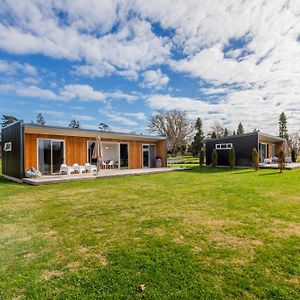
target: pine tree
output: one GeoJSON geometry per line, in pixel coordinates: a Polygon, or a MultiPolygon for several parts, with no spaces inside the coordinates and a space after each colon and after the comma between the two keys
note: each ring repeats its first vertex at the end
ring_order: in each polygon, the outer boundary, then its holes
{"type": "Polygon", "coordinates": [[[229,151],[229,164],[232,170],[234,168],[236,163],[236,159],[234,147],[232,147],[229,151]]]}
{"type": "Polygon", "coordinates": [[[217,136],[216,134],[214,130],[211,134],[211,139],[216,139],[217,137],[217,136]]]}
{"type": "Polygon", "coordinates": [[[202,122],[201,118],[198,118],[195,124],[196,134],[195,133],[194,139],[192,143],[192,148],[197,154],[200,153],[201,149],[202,149],[204,144],[203,145],[204,136],[205,138],[202,127],[202,122]]]}
{"type": "Polygon", "coordinates": [[[241,121],[238,125],[237,134],[239,135],[244,133],[244,129],[242,124],[241,121]]]}
{"type": "Polygon", "coordinates": [[[203,166],[205,159],[205,154],[203,148],[200,150],[199,157],[199,165],[202,166],[203,166]]]}
{"type": "Polygon", "coordinates": [[[259,166],[259,157],[258,152],[256,148],[253,148],[252,153],[252,165],[256,172],[257,170],[258,172],[259,166]]]}
{"type": "Polygon", "coordinates": [[[228,136],[229,135],[229,131],[226,127],[224,130],[224,137],[228,136]]]}
{"type": "Polygon", "coordinates": [[[215,168],[216,167],[218,166],[218,155],[216,149],[213,149],[212,155],[211,158],[211,167],[215,168]]]}
{"type": "Polygon", "coordinates": [[[45,126],[46,123],[44,118],[42,114],[43,113],[38,113],[37,117],[36,118],[36,123],[39,125],[45,126]]]}
{"type": "Polygon", "coordinates": [[[287,141],[289,137],[288,133],[287,124],[287,120],[286,116],[284,112],[283,111],[280,115],[279,120],[279,135],[281,138],[285,138],[287,141]]]}

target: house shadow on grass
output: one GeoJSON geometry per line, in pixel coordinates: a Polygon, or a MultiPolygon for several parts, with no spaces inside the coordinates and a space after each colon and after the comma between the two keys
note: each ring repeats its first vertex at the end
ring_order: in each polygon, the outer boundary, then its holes
{"type": "Polygon", "coordinates": [[[9,180],[5,178],[1,175],[0,176],[0,185],[5,184],[12,184],[21,185],[19,183],[9,180]]]}

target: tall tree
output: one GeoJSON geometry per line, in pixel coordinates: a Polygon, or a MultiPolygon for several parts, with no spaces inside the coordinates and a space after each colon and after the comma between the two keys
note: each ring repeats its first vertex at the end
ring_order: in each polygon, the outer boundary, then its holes
{"type": "Polygon", "coordinates": [[[42,113],[38,113],[38,114],[36,118],[36,123],[39,125],[45,126],[46,122],[45,121],[44,115],[43,117],[42,113]]]}
{"type": "Polygon", "coordinates": [[[217,137],[217,136],[216,134],[214,130],[211,134],[211,139],[216,139],[217,137]]]}
{"type": "Polygon", "coordinates": [[[212,133],[214,132],[217,138],[223,137],[226,136],[231,135],[231,131],[226,128],[222,127],[220,123],[216,122],[212,127],[212,133]]]}
{"type": "Polygon", "coordinates": [[[100,129],[98,130],[109,131],[110,129],[110,128],[108,124],[101,122],[98,127],[100,129]]]}
{"type": "Polygon", "coordinates": [[[258,152],[256,148],[253,148],[252,153],[252,165],[256,172],[257,170],[258,172],[259,166],[259,156],[258,152]]]}
{"type": "Polygon", "coordinates": [[[2,115],[1,120],[1,126],[4,127],[5,127],[19,120],[15,117],[10,115],[2,115]]]}
{"type": "Polygon", "coordinates": [[[191,136],[194,131],[194,127],[188,119],[186,112],[177,111],[173,110],[171,111],[159,111],[154,115],[150,119],[148,125],[150,132],[154,132],[163,135],[167,135],[167,142],[168,150],[172,153],[173,157],[183,146],[188,144],[191,140],[191,136]]]}
{"type": "Polygon", "coordinates": [[[198,154],[199,154],[201,149],[202,149],[204,145],[203,141],[205,136],[202,128],[202,122],[201,118],[198,118],[195,124],[195,127],[196,133],[193,140],[192,145],[192,149],[198,154]]]}
{"type": "Polygon", "coordinates": [[[242,124],[241,121],[238,125],[237,134],[239,135],[244,133],[244,129],[242,124]]]}
{"type": "Polygon", "coordinates": [[[280,115],[279,120],[279,136],[288,140],[289,138],[287,126],[287,120],[286,116],[284,112],[283,111],[280,115]]]}
{"type": "Polygon", "coordinates": [[[78,120],[77,121],[74,119],[72,120],[71,120],[69,125],[68,126],[68,127],[73,128],[80,128],[80,124],[78,120]]]}
{"type": "Polygon", "coordinates": [[[234,147],[232,147],[229,151],[229,164],[232,170],[234,168],[236,163],[236,159],[234,147]]]}

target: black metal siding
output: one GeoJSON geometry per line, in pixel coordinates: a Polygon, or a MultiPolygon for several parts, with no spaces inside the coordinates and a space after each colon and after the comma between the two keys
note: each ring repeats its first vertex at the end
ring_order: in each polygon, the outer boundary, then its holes
{"type": "Polygon", "coordinates": [[[24,129],[23,122],[19,121],[2,129],[2,173],[5,175],[17,178],[23,178],[24,168],[24,129]],[[4,145],[9,142],[13,143],[12,144],[12,151],[7,151],[9,152],[4,151],[4,145]]]}
{"type": "MultiPolygon", "coordinates": [[[[236,136],[225,138],[217,139],[213,139],[206,141],[206,164],[209,165],[211,164],[211,160],[212,152],[216,144],[228,143],[232,143],[235,151],[236,159],[236,164],[239,166],[251,166],[252,162],[252,149],[255,148],[258,150],[258,133],[254,133],[246,136],[240,135],[242,136],[236,136]]],[[[217,150],[218,156],[218,165],[222,165],[226,166],[229,165],[229,150],[217,150]]]]}

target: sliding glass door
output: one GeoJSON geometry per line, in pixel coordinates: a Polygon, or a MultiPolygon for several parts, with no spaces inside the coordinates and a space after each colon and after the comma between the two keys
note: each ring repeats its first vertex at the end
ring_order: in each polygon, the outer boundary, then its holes
{"type": "Polygon", "coordinates": [[[120,168],[127,168],[129,167],[128,150],[128,144],[126,143],[120,143],[120,168]]]}
{"type": "Polygon", "coordinates": [[[57,140],[39,139],[38,142],[38,170],[44,175],[50,175],[52,174],[59,173],[60,166],[64,163],[64,141],[62,140],[57,140]]]}
{"type": "Polygon", "coordinates": [[[144,144],[142,147],[142,152],[143,164],[143,168],[151,168],[155,167],[155,145],[149,144],[144,144]]]}

